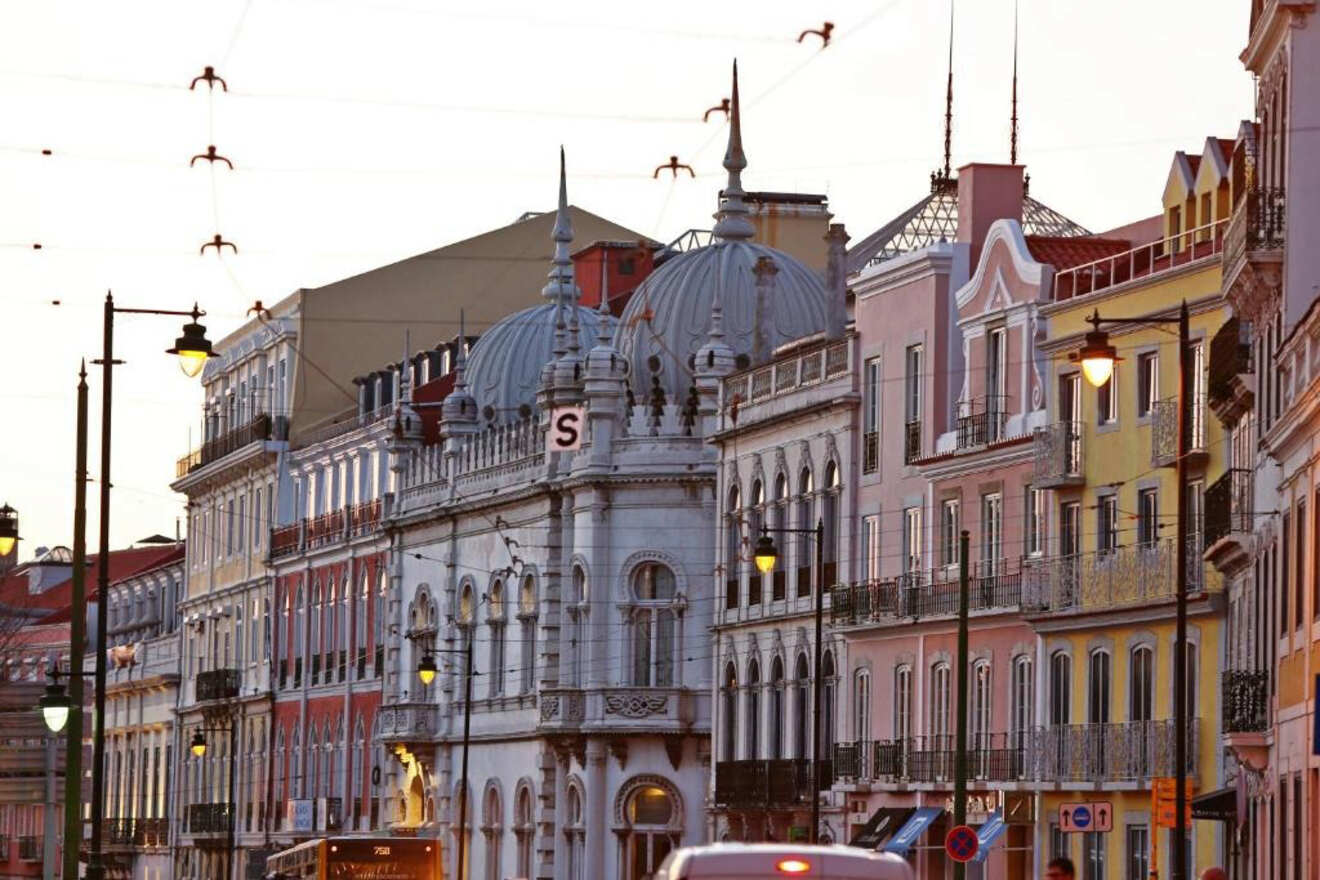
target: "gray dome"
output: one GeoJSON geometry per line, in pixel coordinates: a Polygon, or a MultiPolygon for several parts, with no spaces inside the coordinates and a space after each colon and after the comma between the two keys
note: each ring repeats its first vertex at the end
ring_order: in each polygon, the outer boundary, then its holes
{"type": "Polygon", "coordinates": [[[670,259],[645,280],[632,295],[620,320],[616,346],[630,365],[634,393],[640,399],[651,383],[651,356],[660,360],[661,384],[671,401],[681,400],[692,383],[689,360],[707,342],[714,296],[718,288],[722,310],[725,341],[734,354],[752,356],[757,303],[756,280],[753,270],[759,257],[770,257],[778,270],[771,288],[767,340],[769,348],[824,330],[826,319],[826,295],[822,281],[814,271],[786,253],[753,241],[720,241],[670,259]]]}
{"type": "MultiPolygon", "coordinates": [[[[534,411],[543,366],[555,359],[554,351],[557,305],[548,303],[525,309],[502,319],[478,338],[469,356],[465,376],[468,389],[476,401],[481,422],[503,423],[520,419],[519,410],[524,404],[534,411]],[[487,418],[487,406],[493,409],[493,420],[487,418]]],[[[595,310],[579,306],[565,306],[565,323],[570,324],[570,309],[576,309],[580,350],[586,353],[595,345],[604,319],[615,325],[616,320],[595,310]]]]}

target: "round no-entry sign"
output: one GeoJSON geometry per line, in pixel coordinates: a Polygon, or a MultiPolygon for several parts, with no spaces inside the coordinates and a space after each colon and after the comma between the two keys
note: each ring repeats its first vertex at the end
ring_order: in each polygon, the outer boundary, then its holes
{"type": "Polygon", "coordinates": [[[949,857],[958,862],[968,862],[976,856],[979,846],[979,839],[975,830],[966,824],[953,827],[946,835],[945,848],[949,857]]]}

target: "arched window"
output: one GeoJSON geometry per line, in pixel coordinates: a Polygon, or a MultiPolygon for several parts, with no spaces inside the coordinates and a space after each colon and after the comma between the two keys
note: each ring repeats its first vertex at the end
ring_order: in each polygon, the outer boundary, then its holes
{"type": "MultiPolygon", "coordinates": [[[[535,582],[533,575],[529,574],[523,578],[519,597],[520,645],[519,671],[520,693],[527,694],[534,690],[535,673],[537,609],[535,582]]],[[[519,877],[529,877],[531,874],[519,873],[519,877]]]]}
{"type": "Polygon", "coordinates": [[[823,656],[822,665],[823,684],[821,749],[818,758],[823,760],[832,754],[836,740],[835,733],[837,698],[837,676],[834,658],[831,651],[826,651],[823,656]]]}
{"type": "Polygon", "coordinates": [[[676,642],[676,587],[673,572],[663,564],[649,562],[636,567],[632,577],[633,598],[637,605],[632,609],[633,684],[640,686],[670,687],[674,684],[676,642]]]}
{"type": "Polygon", "coordinates": [[[373,634],[374,638],[374,675],[378,678],[384,675],[384,640],[386,605],[386,583],[384,571],[378,571],[376,577],[376,596],[375,600],[373,634]]]}
{"type": "Polygon", "coordinates": [[[364,572],[362,579],[355,624],[356,675],[358,680],[366,678],[366,671],[368,644],[368,622],[370,602],[370,587],[368,579],[364,572]]]}
{"type": "Polygon", "coordinates": [[[345,577],[340,584],[339,601],[336,628],[336,641],[332,647],[336,654],[337,680],[342,683],[347,678],[348,638],[348,625],[350,613],[351,584],[345,577]]]}
{"type": "Polygon", "coordinates": [[[793,757],[800,760],[806,759],[810,751],[809,734],[809,710],[808,695],[810,684],[806,654],[799,654],[795,665],[793,710],[794,720],[794,734],[793,757]]]}
{"type": "Polygon", "coordinates": [[[360,830],[362,811],[363,777],[366,767],[364,750],[365,732],[362,716],[358,715],[355,721],[352,747],[349,753],[347,763],[348,791],[349,803],[344,815],[349,824],[349,831],[360,830]]]}
{"type": "Polygon", "coordinates": [[[952,749],[950,736],[951,729],[950,708],[951,675],[949,663],[941,661],[933,665],[931,673],[930,723],[929,729],[934,741],[933,748],[944,750],[952,749]]]}
{"type": "Polygon", "coordinates": [[[971,747],[976,759],[972,772],[978,778],[985,778],[989,771],[988,759],[990,746],[993,695],[992,688],[992,669],[989,660],[979,660],[973,664],[971,672],[971,704],[970,721],[971,747]]]}
{"type": "Polygon", "coordinates": [[[487,788],[483,802],[482,830],[486,840],[485,865],[485,880],[502,880],[500,860],[503,833],[501,804],[498,789],[493,784],[487,788]]]}
{"type": "Polygon", "coordinates": [[[782,659],[777,655],[772,662],[770,682],[770,740],[769,747],[771,759],[783,759],[785,755],[784,731],[785,695],[784,667],[782,659]]]}
{"type": "MultiPolygon", "coordinates": [[[[771,505],[768,512],[768,517],[771,529],[776,530],[776,542],[782,542],[784,536],[780,534],[786,527],[786,510],[788,487],[788,482],[784,473],[778,473],[775,478],[771,505]]],[[[772,574],[772,601],[783,601],[786,597],[787,571],[786,560],[782,560],[774,568],[772,574]]]]}
{"type": "Polygon", "coordinates": [[[310,611],[310,635],[309,652],[311,659],[311,685],[319,684],[322,656],[321,625],[323,610],[323,589],[319,578],[313,580],[312,595],[312,603],[310,611]]]}
{"type": "Polygon", "coordinates": [[[296,594],[294,618],[295,616],[292,651],[294,670],[294,688],[301,687],[303,657],[308,649],[305,639],[305,616],[303,587],[300,581],[296,594]]]}
{"type": "Polygon", "coordinates": [[[1012,772],[1015,777],[1021,777],[1027,772],[1028,745],[1033,724],[1034,702],[1033,662],[1030,655],[1023,654],[1014,658],[1012,666],[1012,677],[1010,701],[1012,746],[1015,764],[1012,772]]]}
{"type": "Polygon", "coordinates": [[[738,688],[736,668],[733,662],[726,664],[721,696],[722,700],[723,731],[722,744],[723,760],[732,761],[737,759],[737,700],[738,688]]]}
{"type": "Polygon", "coordinates": [[[827,589],[838,582],[838,567],[840,536],[839,521],[840,485],[838,468],[833,460],[826,464],[822,500],[822,519],[824,532],[823,563],[825,582],[823,586],[827,589]]]}
{"type": "Polygon", "coordinates": [[[1153,651],[1149,645],[1142,645],[1133,649],[1130,656],[1129,682],[1129,720],[1135,722],[1149,722],[1153,717],[1154,696],[1153,692],[1154,672],[1153,651]]]}
{"type": "Polygon", "coordinates": [[[583,643],[586,627],[586,618],[589,606],[589,587],[585,570],[579,565],[574,565],[569,600],[566,611],[567,623],[563,636],[567,686],[580,688],[584,682],[584,647],[583,643]]]}
{"type": "MultiPolygon", "coordinates": [[[[764,496],[762,482],[758,479],[753,482],[749,502],[747,513],[749,539],[754,542],[761,536],[764,519],[764,496]]],[[[764,577],[754,565],[749,571],[748,605],[758,605],[763,601],[764,593],[764,577]]]]}
{"type": "Polygon", "coordinates": [[[853,703],[853,740],[859,744],[871,741],[871,675],[869,670],[859,669],[854,672],[852,697],[853,703]]]}
{"type": "Polygon", "coordinates": [[[742,547],[739,502],[739,492],[736,485],[729,490],[725,529],[725,559],[726,609],[738,608],[740,601],[740,582],[742,547]]]}
{"type": "Polygon", "coordinates": [[[747,733],[745,757],[752,760],[760,758],[760,739],[761,703],[760,698],[761,684],[759,664],[757,658],[752,658],[748,665],[746,696],[746,729],[747,733]]]}
{"type": "Polygon", "coordinates": [[[1048,721],[1051,726],[1067,725],[1071,723],[1071,657],[1065,651],[1055,651],[1050,658],[1050,672],[1049,695],[1050,699],[1048,721]]]}
{"type": "Polygon", "coordinates": [[[674,829],[678,815],[678,807],[665,789],[653,784],[637,787],[629,796],[625,811],[628,832],[625,841],[625,880],[647,880],[653,876],[665,858],[677,844],[677,834],[674,829]]]}
{"type": "Polygon", "coordinates": [[[1110,722],[1111,668],[1112,670],[1111,656],[1107,650],[1095,650],[1089,654],[1088,723],[1101,724],[1110,722]]]}
{"type": "Polygon", "coordinates": [[[488,625],[490,631],[489,688],[489,696],[494,697],[504,694],[505,654],[505,630],[506,624],[504,586],[502,582],[498,580],[491,586],[488,625]]]}
{"type": "MultiPolygon", "coordinates": [[[[458,866],[457,857],[459,838],[462,834],[464,846],[464,861],[461,871],[454,871],[454,876],[467,880],[471,875],[472,847],[472,828],[475,823],[474,807],[471,803],[470,791],[456,785],[454,792],[452,814],[452,825],[454,864],[458,866]],[[460,825],[460,815],[464,819],[460,825]]],[[[420,776],[413,776],[413,784],[418,790],[418,795],[420,798],[422,785],[420,776]]],[[[418,809],[419,819],[423,810],[418,809]]]]}
{"type": "Polygon", "coordinates": [[[323,663],[324,675],[324,680],[329,683],[334,681],[335,654],[337,647],[335,641],[337,630],[338,591],[335,579],[332,574],[328,579],[324,617],[324,634],[323,643],[324,659],[323,663]]]}
{"type": "MultiPolygon", "coordinates": [[[[814,555],[811,535],[804,532],[798,535],[796,558],[796,594],[800,597],[810,595],[812,587],[811,581],[814,555]]],[[[797,507],[796,528],[806,530],[813,529],[816,525],[813,515],[813,498],[814,488],[812,475],[809,467],[803,467],[800,474],[797,507]]]]}
{"type": "Polygon", "coordinates": [[[531,788],[523,785],[518,791],[515,804],[514,831],[516,838],[516,876],[520,878],[532,878],[534,834],[535,830],[533,808],[533,798],[531,788]]]}
{"type": "MultiPolygon", "coordinates": [[[[278,727],[276,736],[275,765],[271,770],[275,775],[273,785],[276,803],[282,803],[293,797],[294,791],[289,784],[289,767],[288,769],[284,727],[278,727]]],[[[276,825],[278,829],[282,824],[285,810],[276,810],[276,825]]]]}
{"type": "Polygon", "coordinates": [[[564,829],[566,840],[566,851],[567,863],[566,880],[584,880],[584,862],[585,826],[583,812],[582,796],[576,785],[571,785],[568,790],[566,819],[564,829]]]}
{"type": "Polygon", "coordinates": [[[895,740],[904,741],[912,737],[912,701],[913,697],[912,678],[912,666],[905,664],[895,667],[894,678],[894,724],[893,733],[895,740]]]}

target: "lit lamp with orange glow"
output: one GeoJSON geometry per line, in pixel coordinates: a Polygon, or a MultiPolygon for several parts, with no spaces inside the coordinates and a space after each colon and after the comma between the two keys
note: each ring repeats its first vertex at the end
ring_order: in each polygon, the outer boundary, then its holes
{"type": "Polygon", "coordinates": [[[203,314],[195,304],[191,315],[192,321],[184,325],[181,336],[176,339],[175,346],[165,352],[179,356],[180,369],[190,378],[196,377],[201,371],[207,359],[216,356],[212,350],[212,346],[205,334],[205,327],[197,321],[203,314]]]}
{"type": "Polygon", "coordinates": [[[4,557],[12,553],[19,538],[17,512],[7,503],[0,507],[0,557],[4,557]]]}
{"type": "Polygon", "coordinates": [[[1073,357],[1080,362],[1082,370],[1088,382],[1094,387],[1099,388],[1109,381],[1112,376],[1115,363],[1120,360],[1115,347],[1109,343],[1107,332],[1097,327],[1086,334],[1083,346],[1073,357]]]}

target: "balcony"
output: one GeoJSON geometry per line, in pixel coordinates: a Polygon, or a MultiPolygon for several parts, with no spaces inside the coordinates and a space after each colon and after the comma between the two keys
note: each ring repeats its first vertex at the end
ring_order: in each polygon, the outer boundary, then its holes
{"type": "Polygon", "coordinates": [[[1254,471],[1248,469],[1234,468],[1228,470],[1205,490],[1205,560],[1224,573],[1235,573],[1250,562],[1250,538],[1253,528],[1254,471]]]}
{"type": "Polygon", "coordinates": [[[1082,422],[1058,422],[1036,430],[1033,437],[1034,467],[1034,486],[1040,488],[1062,488],[1084,485],[1083,465],[1082,422]]]}
{"type": "MultiPolygon", "coordinates": [[[[1175,775],[1176,728],[1172,720],[1155,720],[1051,726],[1038,731],[1037,751],[1040,764],[1039,779],[1049,782],[1085,784],[1112,782],[1136,782],[1175,775]]],[[[1190,724],[1186,771],[1195,778],[1199,751],[1199,722],[1194,719],[1190,724]]]]}
{"type": "MultiPolygon", "coordinates": [[[[1152,467],[1168,467],[1176,465],[1178,456],[1178,400],[1176,396],[1155,402],[1151,416],[1152,467]]],[[[1189,468],[1203,468],[1207,461],[1205,419],[1205,398],[1198,395],[1193,398],[1189,410],[1190,423],[1187,430],[1188,442],[1187,463],[1189,468]]]]}
{"type": "Polygon", "coordinates": [[[199,448],[180,458],[176,464],[176,478],[182,478],[192,471],[218,460],[254,442],[275,439],[285,439],[287,426],[285,417],[276,418],[264,413],[256,416],[246,423],[206,442],[199,448]]]}
{"type": "MultiPolygon", "coordinates": [[[[874,623],[896,623],[913,619],[957,615],[959,602],[959,586],[956,575],[951,576],[945,568],[926,572],[909,573],[897,579],[835,587],[831,594],[831,613],[834,626],[853,626],[874,623]]],[[[973,565],[970,573],[969,608],[973,612],[1018,608],[1022,597],[1022,575],[1020,566],[1008,559],[989,563],[980,562],[973,565]]]]}
{"type": "Polygon", "coordinates": [[[272,529],[270,539],[270,558],[274,560],[297,554],[301,551],[303,522],[299,521],[292,524],[272,529]]]}
{"type": "Polygon", "coordinates": [[[198,673],[196,678],[195,697],[197,702],[232,699],[236,698],[240,691],[240,672],[236,669],[214,669],[198,673]]]}
{"type": "MultiPolygon", "coordinates": [[[[812,795],[811,760],[778,759],[772,760],[717,761],[715,771],[715,804],[719,807],[734,810],[809,809],[812,795]]],[[[821,776],[820,791],[828,791],[834,782],[833,765],[830,760],[819,761],[821,776]]]]}
{"type": "MultiPolygon", "coordinates": [[[[1036,613],[1083,613],[1108,611],[1173,600],[1178,586],[1175,539],[1164,539],[1150,544],[1120,547],[1113,550],[1030,560],[1022,569],[1022,604],[1024,609],[1036,613]]],[[[1221,579],[1216,572],[1207,572],[1202,557],[1202,538],[1191,535],[1187,552],[1187,589],[1190,595],[1220,589],[1221,579]]]]}
{"type": "Polygon", "coordinates": [[[308,519],[306,524],[305,541],[307,549],[313,549],[341,542],[345,537],[345,511],[340,509],[308,519]]]}
{"type": "Polygon", "coordinates": [[[1224,424],[1232,425],[1250,410],[1255,398],[1250,376],[1253,372],[1252,353],[1247,325],[1235,316],[1228,319],[1210,340],[1208,368],[1208,391],[1209,405],[1224,424]]]}
{"type": "Polygon", "coordinates": [[[408,742],[429,741],[439,732],[438,704],[417,702],[419,703],[400,703],[382,706],[377,713],[381,738],[388,742],[408,742]]]}
{"type": "Polygon", "coordinates": [[[1004,438],[1007,421],[1006,405],[1008,400],[1003,396],[986,396],[961,403],[959,416],[956,421],[956,449],[961,450],[978,447],[997,442],[1004,438]]]}
{"type": "Polygon", "coordinates": [[[1058,302],[1125,285],[1131,282],[1148,279],[1201,262],[1226,251],[1226,223],[1222,220],[1188,230],[1088,263],[1057,272],[1053,284],[1053,301],[1058,302]]]}
{"type": "MultiPolygon", "coordinates": [[[[920,783],[952,785],[955,773],[956,743],[953,734],[892,740],[839,744],[835,751],[835,771],[837,779],[902,784],[920,783]]],[[[968,780],[1003,782],[1039,779],[1039,733],[1030,729],[1014,733],[1000,733],[969,736],[966,755],[968,780]]]]}
{"type": "Polygon", "coordinates": [[[35,836],[20,836],[18,839],[18,858],[22,861],[38,861],[42,859],[43,838],[35,836]]]}
{"type": "Polygon", "coordinates": [[[116,818],[105,819],[104,826],[105,840],[110,847],[130,847],[141,842],[137,837],[134,819],[116,818]]]}
{"type": "Polygon", "coordinates": [[[1224,670],[1221,679],[1221,704],[1224,745],[1234,753],[1238,760],[1258,771],[1267,766],[1269,748],[1266,737],[1271,725],[1270,710],[1269,675],[1268,671],[1224,670]]]}
{"type": "Polygon", "coordinates": [[[1253,299],[1260,299],[1262,289],[1276,295],[1281,281],[1281,268],[1285,241],[1286,199],[1283,189],[1258,187],[1247,191],[1236,206],[1225,235],[1222,276],[1222,290],[1238,314],[1250,314],[1256,310],[1249,307],[1253,299]]]}
{"type": "Polygon", "coordinates": [[[234,829],[232,805],[228,803],[196,803],[188,805],[188,829],[191,834],[198,834],[229,833],[234,829]]]}
{"type": "Polygon", "coordinates": [[[922,453],[922,433],[920,420],[905,422],[904,435],[904,464],[910,464],[920,458],[922,453]]]}
{"type": "Polygon", "coordinates": [[[745,409],[751,404],[757,404],[849,373],[852,348],[851,340],[818,344],[804,345],[800,350],[781,355],[774,363],[731,375],[724,383],[724,401],[739,400],[745,409]]]}

